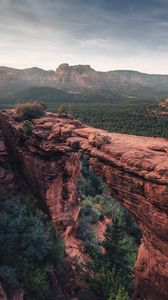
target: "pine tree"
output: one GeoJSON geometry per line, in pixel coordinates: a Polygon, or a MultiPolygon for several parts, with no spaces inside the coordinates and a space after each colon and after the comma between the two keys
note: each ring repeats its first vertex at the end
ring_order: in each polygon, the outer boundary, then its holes
{"type": "Polygon", "coordinates": [[[131,251],[129,241],[125,236],[125,235],[121,226],[119,222],[119,219],[114,217],[113,219],[113,223],[108,226],[106,231],[105,238],[105,239],[102,244],[105,250],[105,252],[103,255],[103,260],[105,264],[109,270],[115,269],[117,274],[122,278],[122,285],[128,285],[128,283],[133,274],[131,269],[130,264],[129,252],[131,251]]]}
{"type": "MultiPolygon", "coordinates": [[[[128,295],[128,294],[123,287],[120,287],[116,296],[115,300],[129,300],[130,299],[128,295]]],[[[110,300],[112,299],[107,299],[110,300]]]]}

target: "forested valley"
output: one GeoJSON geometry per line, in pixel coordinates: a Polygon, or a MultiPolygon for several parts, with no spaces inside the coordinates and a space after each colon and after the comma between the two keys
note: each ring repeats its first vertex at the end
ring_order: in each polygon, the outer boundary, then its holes
{"type": "Polygon", "coordinates": [[[66,112],[71,114],[82,122],[95,127],[105,129],[111,132],[116,132],[136,135],[168,137],[168,105],[160,105],[165,100],[158,96],[149,97],[123,96],[111,95],[104,91],[91,92],[73,93],[71,94],[64,91],[53,88],[40,87],[38,88],[33,87],[14,94],[10,94],[5,97],[0,96],[0,109],[13,108],[18,102],[37,101],[44,103],[49,111],[57,112],[59,111],[59,107],[63,105],[66,112]]]}

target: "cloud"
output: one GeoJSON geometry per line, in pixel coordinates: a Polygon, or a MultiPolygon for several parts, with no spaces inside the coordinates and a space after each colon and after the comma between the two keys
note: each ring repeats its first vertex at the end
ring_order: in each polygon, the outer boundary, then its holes
{"type": "Polygon", "coordinates": [[[150,72],[162,72],[167,73],[166,68],[168,48],[168,4],[167,0],[127,0],[123,1],[109,0],[36,0],[0,0],[0,65],[6,65],[20,67],[26,67],[35,65],[46,68],[53,68],[62,62],[67,62],[71,64],[85,63],[90,64],[99,69],[108,69],[129,68],[138,69],[150,72]]]}

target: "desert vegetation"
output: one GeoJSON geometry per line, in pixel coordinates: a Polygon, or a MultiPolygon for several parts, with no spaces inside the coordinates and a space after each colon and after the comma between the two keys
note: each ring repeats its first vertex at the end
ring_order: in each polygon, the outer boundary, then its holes
{"type": "Polygon", "coordinates": [[[27,120],[25,120],[22,125],[24,132],[29,135],[30,134],[32,133],[32,129],[33,125],[31,121],[27,120]]]}
{"type": "Polygon", "coordinates": [[[66,105],[68,104],[64,105],[66,104],[61,104],[58,109],[58,113],[60,117],[65,117],[72,112],[72,105],[66,105]]]}
{"type": "Polygon", "coordinates": [[[100,134],[96,132],[92,135],[92,138],[89,142],[98,149],[102,148],[100,147],[107,144],[109,144],[111,143],[111,140],[109,136],[100,134]]]}
{"type": "Polygon", "coordinates": [[[27,102],[23,103],[20,103],[16,104],[15,111],[15,117],[19,120],[30,120],[41,117],[44,113],[46,107],[42,103],[36,102],[27,102]]]}

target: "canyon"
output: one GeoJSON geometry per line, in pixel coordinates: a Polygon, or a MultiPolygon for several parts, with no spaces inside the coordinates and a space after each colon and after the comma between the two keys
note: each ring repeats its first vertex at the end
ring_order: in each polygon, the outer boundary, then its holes
{"type": "Polygon", "coordinates": [[[168,198],[168,140],[166,139],[111,133],[82,124],[79,120],[74,120],[71,115],[61,116],[57,114],[46,112],[44,116],[32,121],[32,134],[26,134],[21,123],[15,122],[15,110],[7,110],[0,113],[0,128],[2,135],[0,142],[0,190],[8,190],[13,189],[15,183],[19,185],[21,189],[27,190],[37,198],[40,207],[49,213],[54,225],[66,238],[72,236],[77,222],[80,209],[80,205],[78,197],[77,184],[81,169],[81,156],[85,157],[96,174],[100,176],[109,187],[111,195],[133,214],[142,233],[142,239],[135,267],[135,286],[136,292],[135,299],[160,300],[168,300],[168,198]]]}

